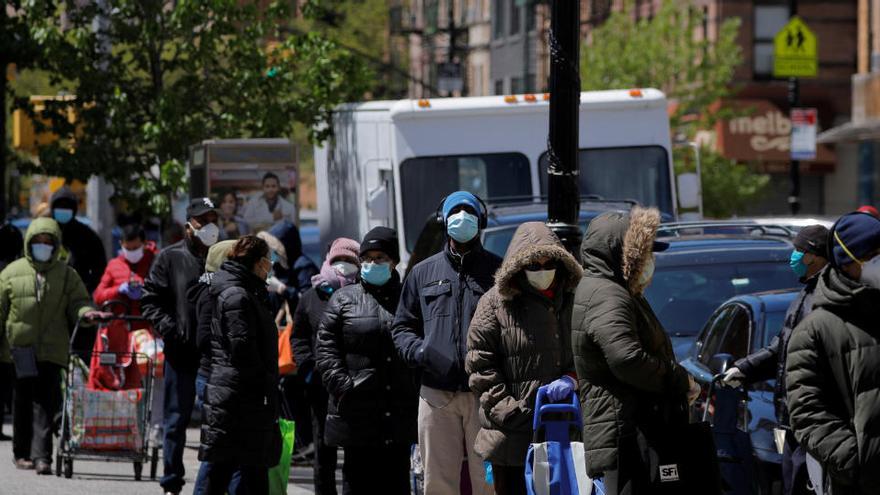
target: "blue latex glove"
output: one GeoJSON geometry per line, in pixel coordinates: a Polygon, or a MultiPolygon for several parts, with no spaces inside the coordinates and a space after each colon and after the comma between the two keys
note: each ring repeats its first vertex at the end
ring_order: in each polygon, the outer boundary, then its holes
{"type": "Polygon", "coordinates": [[[142,298],[143,292],[143,285],[137,285],[135,286],[129,286],[129,290],[128,297],[133,300],[138,300],[142,298]]]}
{"type": "Polygon", "coordinates": [[[574,393],[575,387],[574,379],[569,376],[564,376],[547,385],[547,396],[551,401],[556,402],[567,400],[574,393]]]}
{"type": "Polygon", "coordinates": [[[123,295],[128,296],[129,296],[131,287],[130,288],[129,282],[123,282],[119,287],[118,292],[123,295]]]}

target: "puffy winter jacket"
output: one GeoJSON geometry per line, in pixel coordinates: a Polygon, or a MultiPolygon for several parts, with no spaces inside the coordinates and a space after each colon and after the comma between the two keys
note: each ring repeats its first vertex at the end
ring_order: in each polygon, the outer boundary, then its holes
{"type": "Polygon", "coordinates": [[[50,362],[63,366],[67,365],[70,334],[79,318],[92,309],[90,298],[82,281],[76,271],[60,259],[62,234],[57,222],[48,218],[37,218],[30,224],[25,237],[25,256],[9,264],[0,274],[0,355],[3,361],[10,362],[9,347],[33,347],[38,361],[50,362]],[[33,238],[39,234],[47,234],[56,238],[56,248],[48,262],[37,262],[33,258],[29,247],[33,238]]]}
{"type": "Polygon", "coordinates": [[[517,229],[496,279],[495,286],[481,298],[469,329],[466,368],[471,388],[479,397],[481,429],[476,438],[475,451],[493,464],[522,467],[532,436],[532,420],[537,389],[565,375],[575,375],[571,347],[571,314],[574,289],[582,276],[582,270],[575,259],[565,250],[556,236],[543,223],[531,222],[522,225],[517,229]],[[526,280],[524,270],[526,266],[546,256],[559,264],[551,294],[537,292],[526,280]]]}
{"type": "Polygon", "coordinates": [[[325,428],[325,441],[330,446],[372,446],[396,444],[409,445],[416,441],[418,393],[412,371],[397,357],[391,336],[393,314],[400,292],[400,282],[395,272],[391,281],[382,287],[371,286],[363,282],[347,286],[335,292],[331,298],[319,327],[317,343],[317,366],[330,397],[325,428]]]}
{"type": "Polygon", "coordinates": [[[676,364],[670,340],[643,295],[638,281],[648,259],[652,254],[652,247],[659,221],[659,214],[653,209],[634,208],[629,214],[614,212],[604,213],[591,221],[582,244],[581,255],[584,275],[576,290],[572,323],[574,360],[579,382],[579,395],[584,416],[583,440],[588,451],[588,474],[595,476],[617,468],[620,455],[618,448],[621,438],[639,435],[649,437],[668,421],[687,421],[684,409],[688,387],[687,373],[676,364]]]}
{"type": "Polygon", "coordinates": [[[196,283],[205,269],[205,259],[195,253],[185,239],[168,247],[159,253],[145,282],[144,293],[141,303],[143,314],[152,322],[154,329],[163,337],[166,360],[175,367],[195,371],[199,364],[199,354],[197,348],[197,333],[195,308],[187,297],[187,290],[196,283]]]}
{"type": "Polygon", "coordinates": [[[786,313],[784,323],[779,335],[773,338],[769,345],[737,361],[735,365],[745,376],[746,380],[751,383],[775,378],[774,397],[774,403],[777,421],[780,425],[789,426],[789,416],[786,401],[786,375],[785,371],[788,345],[794,328],[811,313],[813,294],[817,286],[819,278],[818,274],[805,282],[805,286],[789,307],[786,313]]]}
{"type": "Polygon", "coordinates": [[[197,345],[200,356],[198,373],[204,376],[209,376],[211,367],[211,325],[215,299],[210,292],[210,286],[215,273],[207,272],[202,274],[197,283],[189,288],[186,296],[190,304],[195,308],[196,322],[197,345]]]}
{"type": "MultiPolygon", "coordinates": [[[[67,223],[60,226],[63,237],[63,244],[68,252],[68,262],[79,274],[89,294],[93,292],[98,285],[107,264],[107,258],[103,243],[94,230],[74,218],[67,223]]],[[[61,188],[52,196],[51,201],[53,205],[60,200],[73,201],[75,204],[78,200],[74,193],[66,186],[61,188]]]]}
{"type": "Polygon", "coordinates": [[[813,300],[813,312],[794,331],[789,344],[786,371],[787,400],[793,432],[803,448],[820,462],[831,481],[833,494],[876,494],[880,485],[880,381],[880,329],[877,310],[880,306],[880,291],[857,283],[830,266],[822,272],[813,300]]]}
{"type": "Polygon", "coordinates": [[[277,464],[281,451],[281,442],[278,418],[277,384],[278,378],[277,328],[269,311],[265,282],[239,263],[227,260],[211,280],[210,295],[216,299],[211,326],[212,366],[205,392],[205,417],[201,430],[200,460],[205,461],[253,466],[271,467],[277,464]]]}
{"type": "Polygon", "coordinates": [[[142,314],[140,300],[133,300],[120,293],[119,289],[122,284],[134,280],[142,284],[148,276],[150,268],[156,256],[155,244],[151,242],[144,246],[144,254],[142,259],[136,264],[129,263],[122,254],[110,260],[93,295],[95,303],[100,306],[110,301],[118,300],[126,303],[129,315],[138,316],[142,314]]]}
{"type": "MultiPolygon", "coordinates": [[[[291,335],[291,345],[299,373],[307,375],[315,369],[315,352],[318,329],[324,314],[329,300],[332,294],[318,288],[313,288],[304,293],[293,315],[293,329],[291,335]]],[[[312,380],[318,378],[313,376],[312,380]]]]}
{"type": "Polygon", "coordinates": [[[396,348],[408,365],[421,370],[421,383],[432,388],[450,391],[469,390],[464,364],[467,347],[467,332],[478,301],[493,286],[493,278],[501,263],[501,259],[476,244],[471,251],[462,256],[453,253],[448,244],[443,251],[426,259],[414,267],[406,279],[395,317],[393,334],[396,348]]]}

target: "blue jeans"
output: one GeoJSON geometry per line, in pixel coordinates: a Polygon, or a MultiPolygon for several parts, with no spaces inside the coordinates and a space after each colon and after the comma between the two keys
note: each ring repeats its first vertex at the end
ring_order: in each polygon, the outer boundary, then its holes
{"type": "Polygon", "coordinates": [[[185,472],[183,457],[186,441],[186,430],[191,418],[195,400],[196,390],[196,370],[176,370],[170,361],[166,360],[164,368],[165,377],[164,382],[165,387],[164,408],[164,431],[163,452],[164,474],[159,483],[166,492],[179,493],[185,483],[184,478],[185,472]]]}
{"type": "MultiPolygon", "coordinates": [[[[203,461],[200,466],[194,485],[193,495],[205,495],[208,479],[215,476],[213,472],[216,468],[214,463],[203,461]]],[[[204,413],[205,391],[208,379],[208,376],[199,373],[196,378],[196,405],[202,412],[202,419],[205,420],[204,413]]],[[[239,485],[241,482],[241,471],[235,470],[228,485],[228,495],[239,495],[239,485]]]]}

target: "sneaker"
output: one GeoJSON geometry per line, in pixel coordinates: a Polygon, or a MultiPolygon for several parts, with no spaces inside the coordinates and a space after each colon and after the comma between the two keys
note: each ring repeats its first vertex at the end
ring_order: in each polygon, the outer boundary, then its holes
{"type": "Polygon", "coordinates": [[[41,460],[37,460],[35,466],[36,474],[41,475],[48,475],[52,474],[51,466],[48,461],[41,460]]]}
{"type": "Polygon", "coordinates": [[[21,458],[23,459],[18,459],[14,461],[16,468],[22,470],[31,470],[35,468],[33,461],[27,459],[21,458]]]}
{"type": "Polygon", "coordinates": [[[0,433],[0,441],[8,441],[12,440],[12,437],[1,432],[0,433]]]}

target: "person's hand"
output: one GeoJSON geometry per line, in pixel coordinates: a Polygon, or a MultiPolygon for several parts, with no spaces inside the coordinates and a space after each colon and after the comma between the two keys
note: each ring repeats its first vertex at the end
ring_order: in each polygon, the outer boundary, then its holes
{"type": "Polygon", "coordinates": [[[564,376],[547,385],[547,397],[554,402],[559,402],[568,399],[575,390],[575,380],[569,376],[564,376]]]}
{"type": "Polygon", "coordinates": [[[143,292],[143,286],[137,283],[123,282],[120,286],[118,292],[123,295],[127,296],[130,300],[138,300],[142,298],[143,292]]]}
{"type": "Polygon", "coordinates": [[[275,277],[274,276],[267,279],[268,290],[275,293],[279,294],[283,294],[287,288],[286,284],[285,284],[275,277]]]}
{"type": "Polygon", "coordinates": [[[113,315],[113,313],[94,310],[90,310],[83,314],[83,318],[88,321],[93,322],[97,320],[105,320],[111,318],[113,315]]]}
{"type": "Polygon", "coordinates": [[[687,396],[688,405],[692,405],[697,399],[699,397],[702,390],[701,386],[697,383],[695,381],[691,375],[688,375],[689,388],[687,396]]]}
{"type": "Polygon", "coordinates": [[[745,376],[738,367],[733,367],[725,371],[722,379],[722,383],[727,386],[733,388],[737,388],[741,386],[745,376]]]}
{"type": "Polygon", "coordinates": [[[129,282],[123,282],[119,287],[118,292],[123,295],[128,296],[129,296],[130,290],[131,288],[129,282]]]}

